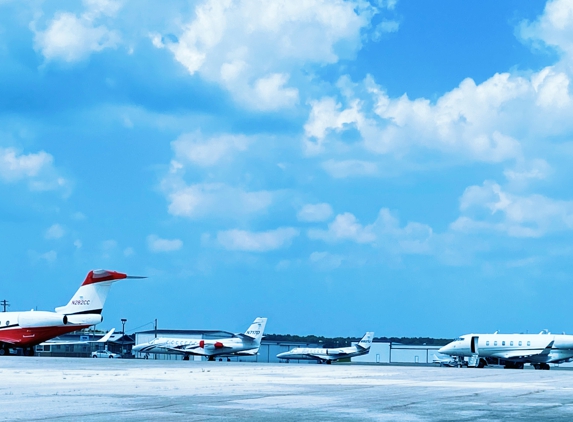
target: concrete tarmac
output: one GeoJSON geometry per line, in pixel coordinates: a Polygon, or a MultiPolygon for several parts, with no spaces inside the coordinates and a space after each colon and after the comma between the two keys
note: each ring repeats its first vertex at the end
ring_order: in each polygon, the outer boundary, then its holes
{"type": "Polygon", "coordinates": [[[427,367],[367,365],[280,364],[72,358],[0,357],[0,420],[5,421],[132,421],[165,420],[172,421],[235,420],[266,421],[270,420],[295,421],[346,420],[353,421],[566,421],[573,420],[573,371],[553,370],[549,371],[427,367]]]}

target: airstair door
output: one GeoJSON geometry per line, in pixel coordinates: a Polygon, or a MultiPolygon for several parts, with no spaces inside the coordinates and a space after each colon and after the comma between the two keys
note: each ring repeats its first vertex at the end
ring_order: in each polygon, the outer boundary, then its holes
{"type": "Polygon", "coordinates": [[[471,353],[474,354],[479,354],[478,347],[478,343],[479,337],[477,336],[475,336],[471,338],[471,353]]]}

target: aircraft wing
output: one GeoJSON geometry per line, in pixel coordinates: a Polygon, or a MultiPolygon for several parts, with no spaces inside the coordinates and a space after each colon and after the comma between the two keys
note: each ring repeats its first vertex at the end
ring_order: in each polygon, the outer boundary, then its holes
{"type": "Polygon", "coordinates": [[[49,341],[41,343],[39,344],[43,346],[66,345],[77,345],[81,344],[100,343],[106,343],[114,332],[116,328],[112,328],[107,334],[98,340],[73,341],[49,341]]]}
{"type": "Polygon", "coordinates": [[[551,341],[545,348],[539,351],[531,351],[531,353],[526,353],[522,350],[516,350],[492,354],[493,357],[504,359],[523,360],[534,357],[539,358],[539,357],[548,356],[552,348],[555,341],[551,341]]]}

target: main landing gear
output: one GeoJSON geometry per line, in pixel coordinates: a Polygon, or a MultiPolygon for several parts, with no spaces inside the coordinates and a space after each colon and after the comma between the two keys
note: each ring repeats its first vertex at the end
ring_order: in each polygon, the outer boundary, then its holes
{"type": "Polygon", "coordinates": [[[536,364],[533,364],[534,368],[537,370],[550,370],[550,368],[549,364],[545,363],[540,363],[536,364]]]}
{"type": "Polygon", "coordinates": [[[523,369],[524,367],[524,363],[520,362],[512,362],[506,361],[505,366],[504,364],[504,369],[523,369]]]}
{"type": "Polygon", "coordinates": [[[191,360],[190,359],[189,355],[184,355],[183,360],[187,361],[191,360]]]}

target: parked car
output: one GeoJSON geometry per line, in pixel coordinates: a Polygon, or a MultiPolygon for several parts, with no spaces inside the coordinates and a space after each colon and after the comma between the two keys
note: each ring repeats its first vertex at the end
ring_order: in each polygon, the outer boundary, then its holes
{"type": "Polygon", "coordinates": [[[121,358],[120,354],[113,353],[109,351],[105,350],[100,350],[92,352],[91,357],[94,358],[121,358]]]}

